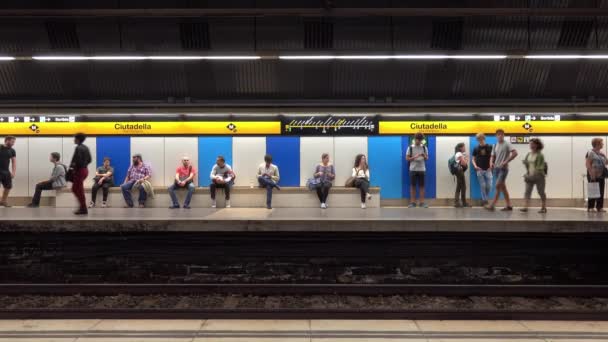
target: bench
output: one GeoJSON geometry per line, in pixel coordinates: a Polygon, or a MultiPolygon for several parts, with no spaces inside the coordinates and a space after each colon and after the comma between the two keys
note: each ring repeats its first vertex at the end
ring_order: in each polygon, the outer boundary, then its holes
{"type": "MultiPolygon", "coordinates": [[[[320,206],[316,192],[309,190],[305,187],[281,187],[280,191],[274,190],[272,203],[274,208],[316,208],[320,206]]],[[[266,189],[255,187],[233,186],[231,194],[231,206],[235,208],[262,208],[266,206],[266,189]]],[[[358,208],[360,204],[360,192],[357,188],[336,187],[331,188],[327,205],[333,208],[358,208]]],[[[155,187],[155,199],[147,198],[146,207],[161,208],[170,207],[171,201],[166,187],[155,187]]],[[[208,187],[197,187],[191,201],[191,208],[207,208],[211,206],[210,191],[208,187]]],[[[68,188],[56,192],[55,206],[59,208],[71,208],[76,206],[76,200],[68,188]]],[[[109,207],[122,208],[125,203],[119,187],[110,188],[108,203],[109,207]]],[[[373,186],[370,190],[373,199],[367,201],[367,207],[372,208],[380,207],[380,188],[373,186]]],[[[218,189],[216,196],[218,209],[225,207],[225,197],[222,189],[218,189]]],[[[181,206],[185,196],[186,190],[179,190],[176,192],[181,206]]],[[[97,206],[101,205],[103,191],[99,190],[97,197],[97,206]]],[[[90,199],[91,190],[89,186],[86,190],[87,204],[90,199]]],[[[137,205],[138,191],[132,191],[133,199],[137,205]]]]}

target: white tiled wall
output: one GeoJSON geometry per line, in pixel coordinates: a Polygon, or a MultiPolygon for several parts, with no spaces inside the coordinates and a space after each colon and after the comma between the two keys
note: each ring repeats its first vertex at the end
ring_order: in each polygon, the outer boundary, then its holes
{"type": "MultiPolygon", "coordinates": [[[[28,156],[29,146],[29,138],[17,137],[15,144],[13,147],[16,152],[16,164],[17,166],[15,178],[13,180],[13,187],[10,193],[10,196],[29,196],[30,189],[29,188],[29,160],[28,156]]],[[[32,165],[33,168],[38,167],[38,165],[32,165]]]]}
{"type": "MultiPolygon", "coordinates": [[[[336,170],[336,177],[335,182],[336,186],[343,186],[347,178],[351,176],[355,158],[359,154],[365,154],[367,157],[367,137],[334,137],[334,162],[336,170]]],[[[369,171],[373,173],[373,170],[369,171]]]]}
{"type": "Polygon", "coordinates": [[[133,155],[138,153],[142,155],[144,162],[150,165],[152,169],[152,176],[151,181],[154,186],[165,186],[165,137],[131,137],[131,154],[133,155]]]}
{"type": "MultiPolygon", "coordinates": [[[[198,168],[198,137],[166,137],[164,143],[164,163],[165,185],[166,186],[173,184],[175,177],[175,171],[178,166],[181,165],[181,159],[185,156],[189,157],[192,165],[197,169],[197,172],[201,172],[198,168]]],[[[195,183],[198,187],[199,183],[198,173],[195,179],[195,183]]],[[[209,170],[202,170],[203,173],[207,174],[209,170]]]]}
{"type": "MultiPolygon", "coordinates": [[[[436,198],[446,198],[453,199],[456,186],[455,178],[449,171],[447,162],[454,154],[455,145],[461,142],[465,143],[467,153],[470,157],[469,136],[438,136],[436,139],[436,190],[436,198]]],[[[466,178],[467,184],[467,197],[469,197],[470,191],[468,171],[466,178]]],[[[430,158],[434,158],[431,154],[430,158]]]]}
{"type": "Polygon", "coordinates": [[[256,174],[258,165],[264,162],[264,156],[266,153],[266,137],[233,137],[233,167],[237,175],[235,185],[244,186],[248,186],[252,184],[257,187],[258,184],[256,174]]]}
{"type": "Polygon", "coordinates": [[[321,155],[328,152],[333,163],[334,157],[334,137],[300,137],[300,185],[305,186],[307,180],[313,176],[314,169],[317,164],[321,162],[321,155]]]}

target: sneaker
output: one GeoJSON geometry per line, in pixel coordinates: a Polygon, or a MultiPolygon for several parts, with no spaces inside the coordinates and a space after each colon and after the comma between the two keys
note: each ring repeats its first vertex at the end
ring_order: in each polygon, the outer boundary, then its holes
{"type": "Polygon", "coordinates": [[[367,193],[367,200],[371,200],[372,196],[370,193],[367,193]]]}
{"type": "Polygon", "coordinates": [[[103,208],[107,208],[108,206],[106,201],[103,201],[101,207],[103,208]]]}
{"type": "Polygon", "coordinates": [[[596,212],[600,213],[604,213],[607,211],[605,209],[601,208],[596,210],[598,211],[596,212]]]}
{"type": "Polygon", "coordinates": [[[88,213],[89,212],[85,209],[79,209],[72,212],[76,215],[87,215],[88,213]]]}
{"type": "Polygon", "coordinates": [[[189,205],[185,206],[187,205],[183,206],[183,209],[191,209],[191,207],[189,205]]]}
{"type": "Polygon", "coordinates": [[[486,210],[493,211],[495,210],[495,206],[493,205],[487,204],[489,205],[485,205],[484,207],[486,210]]]}
{"type": "Polygon", "coordinates": [[[541,208],[538,212],[538,213],[543,214],[547,213],[547,209],[545,208],[541,208]]]}
{"type": "Polygon", "coordinates": [[[138,207],[141,208],[145,208],[145,205],[143,204],[139,204],[138,207]]]}
{"type": "Polygon", "coordinates": [[[275,185],[275,188],[280,191],[281,189],[279,185],[275,185]]]}
{"type": "Polygon", "coordinates": [[[271,205],[267,205],[267,209],[271,210],[272,208],[272,206],[271,205]]]}
{"type": "Polygon", "coordinates": [[[520,208],[520,210],[519,208],[520,212],[525,212],[523,213],[528,212],[528,208],[520,208]]]}
{"type": "Polygon", "coordinates": [[[214,199],[212,202],[211,208],[216,208],[217,206],[216,202],[214,199]]]}
{"type": "Polygon", "coordinates": [[[513,207],[509,206],[507,206],[503,208],[502,207],[501,211],[513,211],[513,207]]]}
{"type": "Polygon", "coordinates": [[[0,202],[0,206],[7,207],[5,208],[9,208],[11,207],[8,203],[4,202],[0,202]]]}
{"type": "Polygon", "coordinates": [[[458,201],[456,201],[454,205],[455,208],[461,208],[464,206],[458,201]]]}
{"type": "Polygon", "coordinates": [[[423,202],[419,204],[419,207],[424,208],[428,208],[428,205],[425,203],[423,202]]]}
{"type": "Polygon", "coordinates": [[[224,207],[228,208],[231,208],[231,205],[230,200],[226,200],[226,206],[224,207]]]}
{"type": "Polygon", "coordinates": [[[32,203],[30,203],[25,207],[30,208],[37,208],[40,206],[32,203]]]}
{"type": "Polygon", "coordinates": [[[463,202],[462,207],[467,208],[471,206],[467,203],[469,202],[463,202]]]}
{"type": "Polygon", "coordinates": [[[131,205],[124,205],[123,208],[132,208],[135,206],[131,205]]]}
{"type": "Polygon", "coordinates": [[[88,206],[88,208],[94,208],[96,204],[95,202],[91,201],[88,206]]]}
{"type": "Polygon", "coordinates": [[[168,208],[170,209],[178,209],[181,207],[178,205],[173,205],[168,208]]]}
{"type": "Polygon", "coordinates": [[[321,203],[321,207],[322,209],[326,209],[327,208],[325,203],[321,203]]]}
{"type": "Polygon", "coordinates": [[[416,206],[416,203],[413,202],[409,204],[408,207],[409,208],[416,208],[417,204],[416,206]]]}
{"type": "Polygon", "coordinates": [[[361,209],[366,209],[366,204],[365,203],[361,203],[361,209]]]}

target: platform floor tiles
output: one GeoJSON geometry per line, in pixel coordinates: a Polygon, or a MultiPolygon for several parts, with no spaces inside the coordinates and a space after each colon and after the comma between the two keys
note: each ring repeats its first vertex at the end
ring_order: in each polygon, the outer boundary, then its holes
{"type": "Polygon", "coordinates": [[[332,342],[336,341],[373,342],[403,341],[410,342],[462,342],[466,341],[485,342],[491,341],[544,342],[589,342],[608,341],[608,322],[559,321],[437,321],[381,320],[370,321],[360,320],[351,321],[347,320],[5,320],[0,322],[0,341],[41,342],[156,342],[160,341],[169,342],[261,342],[332,342]]]}

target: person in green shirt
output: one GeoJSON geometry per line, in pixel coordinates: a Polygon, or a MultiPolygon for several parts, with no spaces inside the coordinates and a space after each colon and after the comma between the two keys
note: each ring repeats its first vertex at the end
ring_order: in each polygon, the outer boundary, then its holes
{"type": "Polygon", "coordinates": [[[519,210],[527,213],[533,188],[536,185],[537,190],[540,197],[542,206],[539,213],[547,213],[546,204],[546,196],[545,189],[547,168],[543,153],[542,152],[544,146],[541,140],[537,138],[532,138],[530,141],[530,151],[526,156],[523,161],[527,171],[524,177],[526,184],[524,197],[525,199],[525,206],[519,210]]]}

